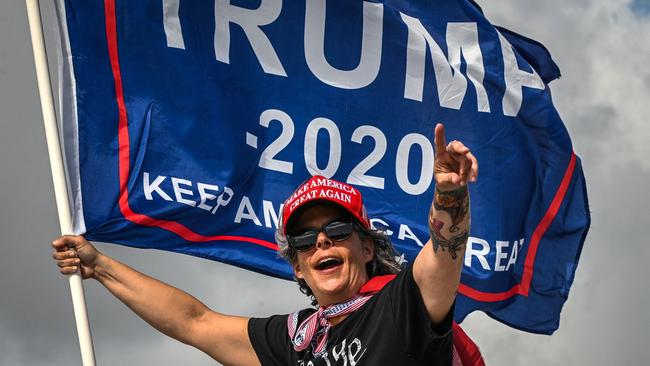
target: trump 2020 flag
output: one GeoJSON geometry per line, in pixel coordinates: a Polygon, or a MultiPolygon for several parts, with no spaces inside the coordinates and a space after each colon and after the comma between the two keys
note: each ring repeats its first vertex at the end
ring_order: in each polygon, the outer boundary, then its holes
{"type": "Polygon", "coordinates": [[[559,71],[543,45],[490,24],[473,1],[246,0],[103,0],[57,0],[61,39],[60,76],[61,123],[76,233],[85,233],[88,239],[145,248],[155,248],[217,260],[273,276],[292,279],[291,267],[277,256],[273,238],[283,200],[308,176],[319,174],[356,185],[362,191],[373,225],[386,231],[405,261],[411,262],[428,239],[427,216],[433,193],[433,129],[436,122],[444,122],[449,140],[459,139],[471,148],[481,164],[479,181],[471,186],[472,224],[456,311],[457,321],[476,309],[514,327],[537,333],[551,333],[558,327],[560,310],[568,295],[589,222],[585,185],[579,158],[574,154],[569,136],[553,104],[547,83],[559,76],[559,71]]]}

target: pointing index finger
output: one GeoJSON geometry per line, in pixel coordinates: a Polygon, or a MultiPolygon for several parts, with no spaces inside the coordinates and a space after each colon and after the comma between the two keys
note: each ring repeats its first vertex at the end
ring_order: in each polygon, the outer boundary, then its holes
{"type": "Polygon", "coordinates": [[[435,153],[437,155],[444,153],[446,150],[447,145],[445,135],[444,125],[440,123],[437,123],[435,127],[434,137],[435,153]]]}

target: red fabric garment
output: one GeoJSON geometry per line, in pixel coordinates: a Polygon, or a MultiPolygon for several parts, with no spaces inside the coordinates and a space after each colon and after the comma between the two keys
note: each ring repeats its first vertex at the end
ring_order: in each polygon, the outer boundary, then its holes
{"type": "MultiPolygon", "coordinates": [[[[454,350],[453,354],[454,356],[453,365],[468,366],[485,366],[485,363],[478,347],[464,331],[459,324],[454,321],[452,324],[452,334],[454,350]]],[[[382,289],[389,282],[397,276],[394,275],[384,275],[380,276],[375,276],[362,286],[359,292],[361,294],[374,293],[382,289]]]]}
{"type": "Polygon", "coordinates": [[[461,361],[463,366],[485,366],[485,363],[478,347],[469,337],[455,320],[452,324],[452,330],[454,347],[458,351],[458,355],[461,361]]]}
{"type": "Polygon", "coordinates": [[[387,284],[397,276],[395,275],[379,275],[381,276],[376,276],[372,278],[367,282],[360,288],[359,293],[360,294],[374,293],[379,291],[387,284]]]}

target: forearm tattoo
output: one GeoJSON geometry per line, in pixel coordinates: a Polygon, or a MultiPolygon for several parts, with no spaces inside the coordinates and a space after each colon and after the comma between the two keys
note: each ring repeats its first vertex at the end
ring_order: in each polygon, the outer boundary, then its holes
{"type": "Polygon", "coordinates": [[[467,225],[461,231],[459,225],[465,221],[469,212],[469,197],[467,187],[463,187],[452,191],[440,191],[436,188],[434,196],[434,200],[429,217],[429,228],[434,251],[436,254],[439,248],[450,253],[453,260],[457,259],[459,251],[463,250],[463,246],[467,240],[469,232],[467,225]],[[451,219],[451,223],[445,223],[435,217],[436,212],[442,211],[447,212],[451,219]],[[447,238],[441,233],[446,224],[449,225],[448,233],[453,234],[450,238],[447,238]]]}

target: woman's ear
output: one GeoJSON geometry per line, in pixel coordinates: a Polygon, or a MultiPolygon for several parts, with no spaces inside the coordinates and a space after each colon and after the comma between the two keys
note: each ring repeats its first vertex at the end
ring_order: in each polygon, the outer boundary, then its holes
{"type": "Polygon", "coordinates": [[[374,259],[375,252],[374,247],[374,242],[371,238],[367,237],[362,242],[362,251],[364,258],[366,264],[374,259]]]}
{"type": "Polygon", "coordinates": [[[297,279],[304,279],[301,272],[300,266],[297,260],[292,265],[293,270],[294,274],[297,279]]]}

